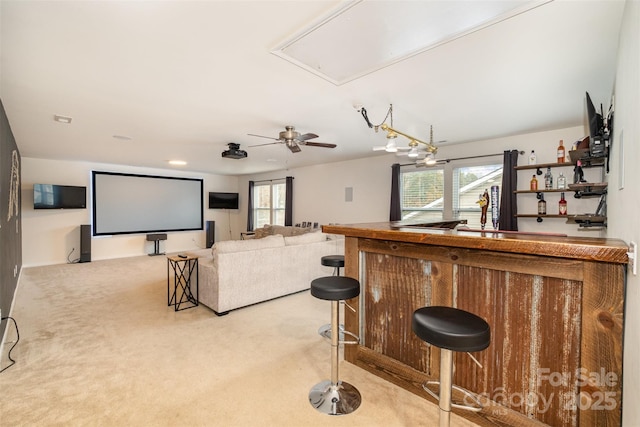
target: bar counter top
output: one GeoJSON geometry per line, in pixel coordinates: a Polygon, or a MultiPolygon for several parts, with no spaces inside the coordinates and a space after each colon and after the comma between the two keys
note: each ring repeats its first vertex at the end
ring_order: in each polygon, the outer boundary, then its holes
{"type": "Polygon", "coordinates": [[[618,239],[564,236],[555,234],[520,232],[496,232],[492,230],[475,230],[434,228],[417,226],[398,226],[391,222],[370,223],[323,225],[322,230],[326,233],[361,238],[433,245],[511,253],[605,262],[617,264],[628,264],[627,246],[625,242],[618,239]]]}

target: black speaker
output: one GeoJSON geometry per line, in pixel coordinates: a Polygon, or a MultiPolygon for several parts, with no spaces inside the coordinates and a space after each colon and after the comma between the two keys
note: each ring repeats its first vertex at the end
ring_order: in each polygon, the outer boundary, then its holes
{"type": "Polygon", "coordinates": [[[207,221],[206,224],[206,248],[210,248],[214,245],[215,241],[215,221],[207,221]]]}
{"type": "Polygon", "coordinates": [[[79,262],[83,263],[86,262],[91,262],[91,229],[90,225],[80,225],[80,257],[79,262]]]}

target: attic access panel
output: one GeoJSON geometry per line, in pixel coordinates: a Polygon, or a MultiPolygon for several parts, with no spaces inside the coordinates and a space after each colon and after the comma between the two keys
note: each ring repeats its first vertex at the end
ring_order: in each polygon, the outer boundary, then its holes
{"type": "Polygon", "coordinates": [[[366,1],[360,0],[343,5],[291,37],[275,48],[272,53],[305,69],[337,85],[343,84],[460,37],[467,35],[544,4],[552,0],[464,1],[366,1]]]}

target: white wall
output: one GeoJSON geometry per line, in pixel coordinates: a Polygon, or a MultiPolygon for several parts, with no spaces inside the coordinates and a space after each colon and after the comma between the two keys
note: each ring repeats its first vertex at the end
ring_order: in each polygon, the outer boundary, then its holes
{"type": "MultiPolygon", "coordinates": [[[[294,176],[294,223],[306,221],[324,223],[354,223],[388,221],[389,215],[391,168],[392,163],[411,164],[407,157],[399,157],[392,154],[384,154],[374,157],[293,169],[250,176],[239,177],[240,194],[246,194],[249,179],[258,181],[294,176]],[[353,201],[345,202],[345,190],[349,186],[353,192],[353,201]]],[[[490,154],[500,154],[485,161],[501,163],[503,150],[517,149],[526,152],[519,159],[519,164],[527,164],[528,153],[533,149],[538,153],[538,163],[551,163],[556,161],[556,149],[561,138],[569,148],[574,141],[580,140],[586,135],[584,126],[528,134],[463,144],[450,145],[440,148],[437,157],[441,159],[466,157],[490,154]]],[[[518,221],[520,230],[564,233],[570,235],[598,237],[603,233],[599,230],[581,230],[574,224],[566,224],[565,219],[548,219],[538,224],[535,219],[522,218],[518,221]]],[[[567,195],[570,213],[583,213],[595,211],[598,199],[574,199],[569,191],[567,195]]],[[[519,195],[519,208],[521,213],[537,213],[537,200],[534,194],[519,195]]],[[[520,171],[519,176],[519,189],[528,189],[532,171],[520,171]]],[[[445,166],[450,168],[471,163],[479,160],[452,161],[445,166]]],[[[559,195],[549,197],[548,211],[555,209],[559,195]]],[[[600,181],[601,168],[587,170],[587,174],[597,174],[600,181]]],[[[565,175],[572,179],[572,165],[564,169],[565,175]]],[[[246,204],[241,215],[246,219],[246,204]]],[[[558,169],[554,169],[554,176],[558,175],[558,169]]],[[[579,108],[584,107],[577,101],[579,108]]]]}
{"type": "MultiPolygon", "coordinates": [[[[86,186],[88,207],[91,200],[91,170],[140,174],[200,178],[204,179],[204,194],[205,202],[204,221],[212,220],[216,222],[216,241],[222,240],[237,239],[241,231],[239,219],[239,210],[207,210],[208,191],[223,191],[234,192],[238,191],[238,181],[236,177],[171,170],[130,167],[116,165],[28,158],[22,157],[22,187],[23,264],[25,267],[39,265],[59,264],[79,258],[80,224],[91,224],[91,209],[49,210],[33,210],[33,184],[40,183],[66,185],[86,186]]],[[[92,238],[92,260],[137,256],[153,252],[153,242],[147,242],[145,233],[92,238]]],[[[161,243],[161,250],[169,253],[205,247],[205,231],[168,233],[168,239],[161,243]]],[[[247,201],[241,196],[241,205],[247,201]]]]}
{"type": "MultiPolygon", "coordinates": [[[[615,94],[615,114],[613,147],[611,159],[612,170],[608,190],[609,221],[608,236],[621,238],[628,243],[632,241],[640,244],[640,223],[637,216],[640,211],[640,173],[638,165],[640,158],[640,85],[639,81],[640,71],[640,1],[626,1],[619,46],[615,94]]],[[[629,271],[627,278],[623,366],[624,371],[623,392],[623,426],[640,426],[640,384],[640,366],[637,362],[637,350],[640,345],[640,278],[629,271]]]]}

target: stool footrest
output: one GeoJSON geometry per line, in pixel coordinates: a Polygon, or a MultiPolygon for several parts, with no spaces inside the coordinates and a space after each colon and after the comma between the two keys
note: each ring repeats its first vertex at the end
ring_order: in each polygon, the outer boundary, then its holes
{"type": "MultiPolygon", "coordinates": [[[[476,412],[483,410],[483,406],[476,394],[457,385],[452,385],[452,389],[461,392],[465,397],[465,402],[467,398],[471,399],[473,405],[462,404],[458,404],[451,402],[451,407],[476,412]]],[[[440,385],[440,381],[427,381],[422,386],[424,390],[438,401],[439,401],[439,395],[433,391],[427,386],[432,385],[440,385]]]]}
{"type": "MultiPolygon", "coordinates": [[[[342,323],[339,327],[339,340],[338,344],[343,345],[350,345],[359,344],[359,337],[351,332],[344,329],[344,325],[342,323]],[[355,339],[351,340],[345,340],[346,334],[355,339]]],[[[327,340],[331,341],[331,324],[325,324],[318,329],[318,334],[327,340]]]]}

